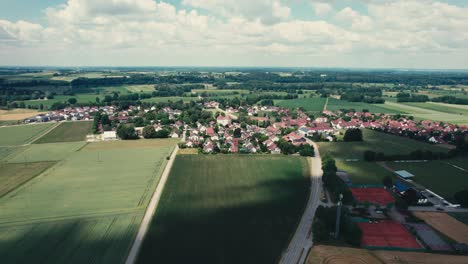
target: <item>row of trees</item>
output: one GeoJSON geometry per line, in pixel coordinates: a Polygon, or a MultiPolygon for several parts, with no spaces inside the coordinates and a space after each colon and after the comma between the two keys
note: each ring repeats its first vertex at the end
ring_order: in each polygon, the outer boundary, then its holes
{"type": "MultiPolygon", "coordinates": [[[[330,207],[319,206],[317,209],[312,227],[314,236],[313,235],[314,242],[323,242],[327,241],[331,239],[331,236],[335,231],[336,216],[337,210],[336,206],[330,207]]],[[[354,246],[359,246],[361,242],[362,232],[356,223],[354,223],[348,209],[346,207],[342,207],[341,210],[340,229],[340,233],[343,239],[348,243],[354,246]]]]}
{"type": "Polygon", "coordinates": [[[344,181],[336,175],[337,169],[335,161],[331,156],[327,154],[322,159],[322,167],[323,173],[322,180],[325,186],[330,193],[333,201],[339,201],[339,195],[342,194],[343,198],[342,200],[344,204],[350,204],[354,201],[352,194],[350,190],[344,181]]]}

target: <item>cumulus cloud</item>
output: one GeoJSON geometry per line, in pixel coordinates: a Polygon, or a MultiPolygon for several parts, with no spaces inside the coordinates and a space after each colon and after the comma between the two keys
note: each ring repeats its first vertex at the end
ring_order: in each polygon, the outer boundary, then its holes
{"type": "MultiPolygon", "coordinates": [[[[179,65],[194,65],[206,63],[221,65],[264,64],[254,59],[272,62],[279,56],[276,62],[280,65],[289,59],[293,62],[307,63],[311,56],[328,56],[332,61],[333,56],[360,56],[374,52],[379,54],[391,52],[405,54],[409,57],[414,54],[451,54],[456,58],[468,60],[468,8],[430,0],[403,0],[387,1],[365,0],[365,10],[348,7],[335,11],[331,5],[321,1],[313,1],[314,12],[320,19],[295,18],[291,8],[285,5],[286,1],[274,0],[249,1],[245,0],[182,0],[182,9],[164,1],[147,0],[68,0],[65,4],[45,9],[45,24],[32,23],[24,20],[15,21],[0,20],[0,57],[13,61],[26,56],[46,59],[61,58],[76,55],[81,64],[91,59],[101,61],[96,64],[105,64],[109,61],[117,61],[122,64],[179,65]]],[[[362,60],[356,59],[357,64],[362,60]]]]}

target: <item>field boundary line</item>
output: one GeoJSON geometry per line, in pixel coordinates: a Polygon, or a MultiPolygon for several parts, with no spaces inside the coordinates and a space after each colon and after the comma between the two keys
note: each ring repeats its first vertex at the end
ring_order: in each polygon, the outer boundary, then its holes
{"type": "Polygon", "coordinates": [[[135,263],[144,240],[144,238],[148,230],[149,226],[157,208],[170,172],[172,167],[179,148],[177,144],[171,155],[169,160],[166,164],[165,168],[158,184],[154,192],[140,225],[139,229],[129,253],[127,258],[124,264],[131,264],[135,263]]]}
{"type": "Polygon", "coordinates": [[[27,144],[27,145],[32,144],[36,141],[52,131],[54,129],[59,126],[62,122],[57,122],[56,124],[52,126],[43,133],[38,135],[37,136],[32,138],[27,144]]]}

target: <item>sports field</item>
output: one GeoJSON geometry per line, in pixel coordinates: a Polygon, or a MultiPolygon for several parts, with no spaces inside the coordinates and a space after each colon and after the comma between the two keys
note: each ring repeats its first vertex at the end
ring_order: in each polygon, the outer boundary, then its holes
{"type": "Polygon", "coordinates": [[[309,111],[314,111],[319,112],[323,110],[326,99],[324,98],[316,97],[318,98],[306,98],[287,100],[283,100],[276,104],[278,106],[286,108],[294,109],[302,107],[304,110],[309,111]]]}
{"type": "Polygon", "coordinates": [[[23,147],[23,150],[18,151],[8,156],[5,160],[10,163],[37,162],[44,161],[59,161],[64,159],[73,153],[77,151],[87,144],[86,142],[80,142],[57,143],[41,144],[34,144],[23,147]]]}
{"type": "Polygon", "coordinates": [[[53,123],[45,123],[43,124],[37,124],[23,125],[4,127],[0,127],[0,146],[19,145],[28,143],[36,137],[43,133],[49,128],[55,124],[53,123]]]}
{"type": "MultiPolygon", "coordinates": [[[[92,143],[78,151],[70,154],[38,176],[0,198],[0,257],[3,263],[29,263],[33,262],[76,263],[122,263],[128,252],[148,202],[166,162],[166,158],[175,146],[174,140],[159,140],[143,140],[139,143],[120,141],[112,142],[92,143]]],[[[56,143],[31,145],[31,147],[46,147],[77,144],[85,144],[82,142],[74,143],[56,143]]],[[[6,164],[19,166],[21,164],[6,164]]]]}
{"type": "Polygon", "coordinates": [[[336,165],[339,171],[345,171],[349,176],[353,184],[371,184],[383,184],[383,177],[388,176],[394,178],[394,174],[390,172],[374,162],[357,161],[349,162],[342,160],[336,160],[336,165]]]}
{"type": "Polygon", "coordinates": [[[415,216],[425,221],[429,225],[433,227],[433,228],[459,243],[463,243],[468,244],[468,226],[445,213],[431,212],[414,212],[415,216]]]}
{"type": "Polygon", "coordinates": [[[87,134],[91,133],[91,130],[93,123],[92,121],[77,121],[73,122],[64,122],[34,142],[36,144],[46,143],[63,142],[84,141],[87,134]]]}
{"type": "Polygon", "coordinates": [[[406,170],[416,176],[413,180],[449,200],[453,202],[453,195],[459,191],[468,188],[468,172],[459,169],[451,165],[450,164],[450,160],[443,160],[441,161],[415,162],[407,162],[403,163],[399,162],[387,162],[388,166],[395,170],[406,170]]]}
{"type": "Polygon", "coordinates": [[[322,154],[329,153],[333,156],[340,159],[357,159],[362,160],[364,151],[369,150],[377,152],[382,152],[387,155],[404,154],[408,154],[413,151],[418,150],[423,150],[421,151],[429,150],[435,152],[447,152],[447,149],[437,145],[433,145],[426,143],[398,136],[383,133],[367,129],[363,129],[363,134],[364,142],[318,142],[322,154]]]}
{"type": "Polygon", "coordinates": [[[280,255],[287,245],[299,219],[306,201],[309,185],[308,171],[306,159],[300,157],[256,155],[252,156],[232,155],[179,155],[176,159],[156,212],[151,224],[138,259],[138,263],[152,263],[156,260],[161,263],[274,263],[279,261],[280,255]]]}

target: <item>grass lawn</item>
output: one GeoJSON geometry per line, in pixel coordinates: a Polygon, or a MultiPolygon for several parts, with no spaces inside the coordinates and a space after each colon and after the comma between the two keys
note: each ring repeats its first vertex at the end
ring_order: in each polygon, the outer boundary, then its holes
{"type": "Polygon", "coordinates": [[[353,109],[357,111],[361,111],[364,109],[366,109],[373,113],[401,113],[401,111],[387,107],[386,106],[385,104],[370,104],[362,102],[349,102],[344,100],[340,100],[333,98],[329,98],[329,101],[327,106],[327,110],[335,111],[343,109],[353,109]]]}
{"type": "Polygon", "coordinates": [[[147,234],[137,263],[152,263],[156,260],[161,263],[277,263],[282,252],[286,247],[303,211],[310,185],[306,159],[298,157],[249,155],[244,156],[234,155],[179,155],[176,159],[157,210],[147,234]]]}
{"type": "MultiPolygon", "coordinates": [[[[159,180],[162,171],[166,163],[166,159],[175,145],[173,140],[153,140],[159,142],[153,144],[148,140],[142,140],[142,143],[126,142],[121,141],[89,144],[84,148],[58,163],[38,176],[0,198],[0,257],[4,263],[52,262],[57,263],[123,263],[125,259],[152,193],[159,180]]],[[[46,146],[51,144],[39,144],[32,147],[46,146]]],[[[65,145],[74,143],[55,143],[65,145]]]]}
{"type": "Polygon", "coordinates": [[[307,111],[318,111],[316,112],[322,111],[326,100],[326,98],[323,98],[317,97],[315,98],[304,98],[288,100],[283,100],[277,103],[276,105],[281,107],[293,109],[301,107],[305,109],[307,111]]]}
{"type": "Polygon", "coordinates": [[[33,163],[18,163],[12,164],[4,163],[0,163],[0,197],[11,191],[44,171],[56,162],[35,162],[33,163]]]}
{"type": "Polygon", "coordinates": [[[5,127],[0,127],[0,146],[19,145],[28,143],[36,137],[45,132],[49,128],[55,124],[53,123],[45,123],[43,124],[35,124],[15,126],[5,127]]]}
{"type": "Polygon", "coordinates": [[[74,122],[64,122],[62,123],[51,131],[34,142],[35,144],[48,143],[61,142],[65,142],[84,141],[87,134],[91,133],[91,130],[93,123],[92,121],[76,121],[74,122]]]}
{"type": "Polygon", "coordinates": [[[363,134],[364,142],[318,142],[322,154],[328,153],[339,159],[357,159],[362,160],[364,151],[369,150],[380,152],[390,155],[408,153],[419,149],[422,150],[429,150],[435,152],[447,152],[448,149],[437,145],[433,145],[403,137],[378,132],[368,129],[363,129],[363,134]]]}
{"type": "Polygon", "coordinates": [[[395,178],[393,174],[376,163],[374,162],[367,162],[363,161],[353,162],[348,162],[341,160],[337,160],[336,163],[338,170],[346,172],[349,176],[353,184],[383,184],[383,177],[388,176],[395,178]]]}
{"type": "Polygon", "coordinates": [[[459,191],[468,188],[468,173],[456,168],[449,164],[451,160],[444,160],[440,161],[416,162],[400,163],[402,162],[386,162],[390,167],[396,170],[406,170],[414,175],[416,175],[413,180],[449,200],[453,201],[453,195],[459,191]]]}
{"type": "Polygon", "coordinates": [[[62,160],[66,158],[84,146],[87,143],[82,141],[82,142],[59,143],[39,144],[34,144],[27,146],[22,150],[8,156],[5,160],[9,163],[39,162],[42,161],[58,161],[62,160]]]}

